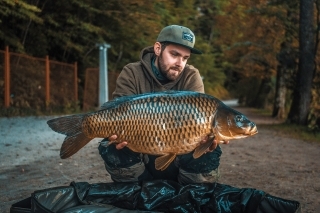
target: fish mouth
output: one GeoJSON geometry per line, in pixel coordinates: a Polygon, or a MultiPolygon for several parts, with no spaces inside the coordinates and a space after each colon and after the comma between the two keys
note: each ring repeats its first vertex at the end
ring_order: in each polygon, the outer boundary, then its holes
{"type": "MultiPolygon", "coordinates": [[[[223,141],[225,140],[229,140],[245,138],[249,136],[250,136],[254,135],[258,133],[257,126],[253,123],[249,126],[251,127],[242,128],[242,129],[241,133],[231,134],[225,134],[221,131],[217,131],[216,134],[217,138],[218,138],[223,141]]],[[[228,132],[230,133],[233,131],[230,129],[228,129],[228,132]]]]}
{"type": "Polygon", "coordinates": [[[258,132],[256,125],[252,126],[254,127],[247,129],[249,130],[245,132],[245,135],[251,136],[257,134],[258,132]]]}

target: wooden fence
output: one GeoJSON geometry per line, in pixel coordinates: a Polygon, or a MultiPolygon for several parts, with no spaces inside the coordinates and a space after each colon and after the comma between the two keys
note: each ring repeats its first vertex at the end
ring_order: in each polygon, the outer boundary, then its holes
{"type": "Polygon", "coordinates": [[[73,64],[62,63],[57,61],[49,60],[49,56],[42,58],[37,58],[21,54],[9,52],[9,47],[6,47],[4,51],[0,50],[0,59],[3,55],[3,65],[0,60],[0,95],[3,102],[0,99],[0,105],[7,108],[11,106],[24,107],[31,107],[41,105],[41,104],[47,106],[52,103],[56,105],[63,105],[71,101],[78,102],[78,88],[77,61],[73,64]],[[3,81],[1,78],[3,76],[3,81]]]}
{"type": "MultiPolygon", "coordinates": [[[[92,110],[99,109],[99,68],[87,68],[85,72],[85,82],[83,98],[83,110],[86,111],[90,111],[92,110]]],[[[112,98],[112,94],[115,89],[116,85],[116,81],[119,73],[117,72],[108,72],[108,89],[109,93],[108,95],[110,101],[112,98]]]]}

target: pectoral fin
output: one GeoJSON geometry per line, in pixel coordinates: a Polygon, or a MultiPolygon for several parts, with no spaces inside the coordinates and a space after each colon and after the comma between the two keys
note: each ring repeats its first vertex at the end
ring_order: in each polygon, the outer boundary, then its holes
{"type": "Polygon", "coordinates": [[[203,155],[212,144],[214,139],[214,136],[210,136],[207,141],[207,142],[204,143],[199,145],[195,150],[193,154],[193,156],[195,159],[198,158],[203,155]]]}
{"type": "Polygon", "coordinates": [[[166,169],[174,159],[175,159],[176,155],[175,153],[169,153],[171,154],[164,155],[159,157],[155,159],[155,167],[157,170],[161,170],[162,171],[166,169]]]}

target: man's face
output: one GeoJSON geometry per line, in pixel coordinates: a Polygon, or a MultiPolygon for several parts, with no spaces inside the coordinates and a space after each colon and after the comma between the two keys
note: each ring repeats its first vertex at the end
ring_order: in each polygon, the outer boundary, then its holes
{"type": "Polygon", "coordinates": [[[183,70],[189,58],[191,53],[190,49],[187,48],[180,45],[172,44],[168,44],[164,50],[163,52],[162,50],[158,58],[158,65],[159,69],[162,73],[165,76],[170,80],[176,80],[183,70]]]}

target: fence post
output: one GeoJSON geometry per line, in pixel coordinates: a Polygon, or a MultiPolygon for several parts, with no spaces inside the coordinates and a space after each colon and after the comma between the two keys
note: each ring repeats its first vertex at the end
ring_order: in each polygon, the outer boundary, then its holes
{"type": "Polygon", "coordinates": [[[46,63],[45,78],[45,86],[46,92],[45,96],[46,100],[46,108],[49,104],[50,100],[50,66],[49,57],[47,54],[46,59],[46,63]]]}
{"type": "Polygon", "coordinates": [[[4,105],[7,109],[10,105],[10,59],[9,48],[7,45],[5,49],[4,66],[5,66],[4,73],[4,86],[5,84],[4,91],[4,105]]]}
{"type": "Polygon", "coordinates": [[[106,102],[108,101],[108,93],[109,95],[108,86],[108,76],[107,57],[107,49],[111,47],[109,44],[102,43],[104,44],[99,44],[99,106],[100,106],[106,102]]]}
{"type": "Polygon", "coordinates": [[[78,100],[78,82],[77,67],[77,62],[75,62],[74,67],[74,84],[75,98],[75,102],[79,101],[78,100]]]}

